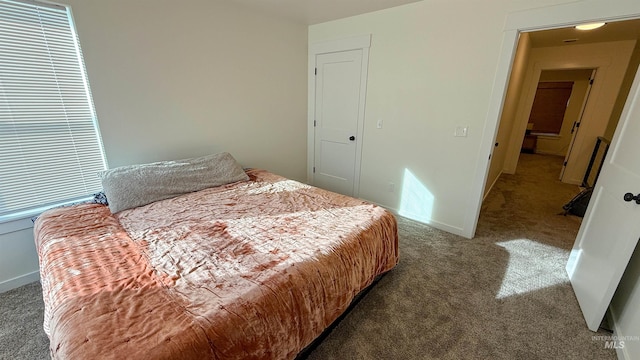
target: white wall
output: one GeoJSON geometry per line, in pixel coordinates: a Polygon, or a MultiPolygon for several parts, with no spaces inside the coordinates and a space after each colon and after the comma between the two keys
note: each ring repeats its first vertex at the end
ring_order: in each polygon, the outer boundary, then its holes
{"type": "Polygon", "coordinates": [[[529,54],[531,50],[530,37],[528,33],[523,33],[520,36],[514,58],[499,125],[495,142],[499,145],[494,148],[492,155],[491,162],[485,186],[484,193],[485,198],[502,173],[509,143],[517,113],[519,100],[521,96],[528,63],[529,54]]]}
{"type": "Polygon", "coordinates": [[[0,292],[4,292],[13,288],[21,286],[39,279],[39,274],[38,259],[32,232],[32,228],[28,228],[0,235],[0,275],[0,292]]]}
{"type": "MultiPolygon", "coordinates": [[[[640,300],[640,247],[636,247],[636,249],[623,276],[620,284],[615,294],[610,307],[611,314],[614,320],[614,327],[617,335],[624,336],[631,336],[640,337],[640,312],[639,308],[640,300]]],[[[619,350],[620,359],[626,359],[630,360],[639,358],[640,352],[640,340],[635,340],[625,341],[624,348],[619,350]]]]}
{"type": "Polygon", "coordinates": [[[424,1],[395,8],[311,26],[309,30],[309,43],[372,33],[364,130],[360,190],[359,196],[396,210],[402,210],[402,189],[406,188],[405,179],[416,178],[414,186],[433,195],[433,202],[425,204],[422,212],[431,216],[424,222],[451,232],[468,236],[471,230],[465,227],[466,210],[470,204],[474,176],[477,166],[487,166],[488,158],[478,159],[478,151],[482,137],[500,49],[506,15],[517,7],[548,5],[550,1],[424,1]],[[468,137],[453,137],[456,126],[469,126],[468,137]],[[383,129],[376,129],[377,119],[383,119],[383,129]],[[388,192],[390,182],[396,184],[396,192],[388,192]],[[407,170],[412,176],[404,177],[407,170]]]}
{"type": "MultiPolygon", "coordinates": [[[[306,106],[307,27],[234,6],[230,1],[191,0],[178,3],[174,1],[131,1],[119,0],[99,1],[69,0],[79,35],[107,156],[110,167],[130,164],[188,157],[223,151],[231,152],[243,166],[263,168],[297,180],[304,180],[306,176],[306,106]]],[[[0,235],[0,291],[32,281],[38,269],[32,230],[28,229],[0,235]]]]}
{"type": "Polygon", "coordinates": [[[98,1],[69,0],[77,26],[110,167],[128,164],[201,155],[226,150],[246,166],[265,168],[294,179],[304,179],[306,172],[306,92],[307,30],[306,26],[268,17],[261,13],[248,11],[226,1],[191,0],[178,3],[174,1],[134,1],[120,0],[98,1]]]}

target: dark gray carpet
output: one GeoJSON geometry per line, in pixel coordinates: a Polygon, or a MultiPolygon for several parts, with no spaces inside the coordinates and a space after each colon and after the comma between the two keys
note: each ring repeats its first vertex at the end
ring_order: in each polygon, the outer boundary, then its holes
{"type": "MultiPolygon", "coordinates": [[[[309,359],[616,359],[615,350],[604,350],[604,342],[592,340],[593,333],[587,329],[564,270],[568,254],[580,224],[580,218],[558,215],[564,203],[579,191],[577,187],[563,184],[556,180],[563,159],[536,155],[523,155],[517,175],[503,175],[484,204],[476,238],[472,240],[461,238],[407,219],[399,218],[400,248],[400,264],[379,282],[311,354],[309,359]]],[[[47,341],[42,331],[42,303],[39,284],[32,284],[0,295],[0,359],[39,359],[48,357],[47,341]]]]}
{"type": "Polygon", "coordinates": [[[502,175],[483,205],[476,238],[469,240],[440,231],[406,219],[399,218],[400,250],[400,264],[379,283],[311,355],[310,359],[606,359],[616,359],[615,350],[604,350],[604,341],[592,341],[593,333],[587,329],[564,268],[580,224],[581,218],[558,215],[563,205],[578,192],[579,188],[557,181],[563,158],[523,154],[516,175],[502,175]]]}
{"type": "Polygon", "coordinates": [[[0,294],[0,359],[23,359],[28,360],[49,359],[49,341],[43,330],[43,311],[44,304],[42,298],[40,283],[35,282],[10,291],[0,294]]]}

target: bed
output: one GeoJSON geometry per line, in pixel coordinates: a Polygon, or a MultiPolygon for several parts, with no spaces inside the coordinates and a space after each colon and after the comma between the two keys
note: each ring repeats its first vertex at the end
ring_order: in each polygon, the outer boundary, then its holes
{"type": "Polygon", "coordinates": [[[392,214],[382,208],[360,200],[319,189],[262,170],[252,169],[243,173],[249,179],[189,192],[115,212],[108,205],[90,203],[49,210],[40,216],[34,225],[45,305],[44,329],[50,339],[52,359],[293,359],[342,314],[357,295],[378,277],[392,269],[398,262],[397,224],[392,214]]]}

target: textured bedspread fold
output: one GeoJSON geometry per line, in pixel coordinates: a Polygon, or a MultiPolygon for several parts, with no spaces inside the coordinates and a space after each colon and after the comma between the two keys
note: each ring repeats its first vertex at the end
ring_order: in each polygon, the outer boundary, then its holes
{"type": "Polygon", "coordinates": [[[49,211],[38,219],[35,228],[45,303],[45,329],[51,340],[51,354],[54,359],[176,359],[291,359],[313,340],[346,309],[355,295],[370,284],[375,277],[393,268],[398,260],[397,228],[395,218],[386,210],[359,200],[318,189],[259,170],[248,171],[251,180],[207,189],[113,214],[104,205],[88,204],[49,211]]]}

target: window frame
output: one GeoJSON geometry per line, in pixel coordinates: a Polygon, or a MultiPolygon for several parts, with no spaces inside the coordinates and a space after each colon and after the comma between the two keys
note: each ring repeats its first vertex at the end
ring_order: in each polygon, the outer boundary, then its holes
{"type": "Polygon", "coordinates": [[[566,117],[566,112],[573,93],[574,81],[559,80],[557,81],[540,81],[537,86],[533,104],[529,116],[529,124],[534,124],[529,132],[533,135],[538,135],[554,137],[559,137],[566,117]],[[562,117],[552,119],[544,118],[544,116],[557,115],[556,113],[550,114],[549,109],[541,110],[542,105],[547,107],[551,106],[553,110],[558,110],[558,104],[562,104],[562,117]],[[541,121],[543,125],[539,125],[541,121]],[[561,102],[558,100],[564,100],[561,102]]]}
{"type": "MultiPolygon", "coordinates": [[[[89,84],[88,76],[76,26],[71,7],[67,5],[41,0],[4,0],[4,2],[30,5],[36,7],[40,7],[54,9],[66,13],[66,19],[68,23],[71,38],[68,40],[73,42],[73,46],[78,63],[78,73],[81,77],[86,99],[86,105],[90,114],[93,131],[96,141],[93,146],[97,146],[101,158],[94,163],[98,165],[101,160],[103,170],[108,169],[108,164],[99,125],[93,98],[89,84]]],[[[64,199],[26,207],[0,215],[0,235],[22,230],[27,229],[33,226],[32,218],[51,208],[68,205],[74,203],[87,201],[93,198],[92,194],[79,195],[64,199]]],[[[65,122],[69,123],[69,118],[66,118],[65,122]]],[[[52,74],[57,74],[53,68],[52,74]]]]}

